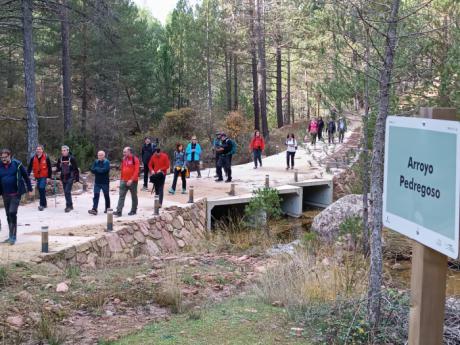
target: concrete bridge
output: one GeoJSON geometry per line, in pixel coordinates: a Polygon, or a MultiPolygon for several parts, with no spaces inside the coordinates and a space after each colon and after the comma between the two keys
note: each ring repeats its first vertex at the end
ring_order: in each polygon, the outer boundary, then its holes
{"type": "MultiPolygon", "coordinates": [[[[294,170],[286,170],[286,152],[263,158],[263,167],[254,170],[252,163],[235,166],[233,172],[235,187],[235,196],[229,196],[230,184],[214,182],[214,169],[202,171],[202,179],[196,178],[195,172],[187,182],[187,187],[194,186],[195,202],[206,200],[205,227],[211,229],[214,219],[219,217],[223,210],[244,205],[253,197],[253,191],[264,186],[268,175],[269,185],[278,190],[282,200],[282,209],[290,216],[297,217],[301,215],[304,205],[311,205],[325,207],[332,202],[333,176],[348,166],[357,156],[360,121],[354,121],[350,125],[343,144],[330,145],[320,142],[314,148],[309,144],[300,144],[294,160],[298,175],[296,182],[294,170]]],[[[64,213],[65,202],[63,196],[49,197],[48,208],[41,212],[37,210],[37,203],[31,203],[20,207],[18,217],[18,240],[15,246],[0,244],[0,261],[35,260],[40,254],[41,226],[49,226],[50,251],[54,253],[78,246],[85,247],[85,243],[95,240],[104,235],[106,223],[106,215],[101,212],[96,216],[89,215],[87,211],[92,207],[92,190],[91,185],[87,192],[77,191],[74,196],[74,212],[64,213]]],[[[114,230],[120,229],[127,224],[140,224],[147,222],[153,223],[153,197],[150,192],[139,192],[139,207],[137,216],[127,216],[131,206],[130,197],[127,198],[123,217],[114,220],[114,230]]],[[[177,194],[173,196],[166,194],[161,213],[169,216],[161,219],[163,225],[177,209],[191,207],[188,203],[188,195],[177,194]]],[[[0,233],[0,241],[6,239],[8,233],[4,211],[0,210],[0,217],[3,227],[0,233]]],[[[118,198],[118,181],[111,183],[111,196],[112,206],[116,205],[118,198]]],[[[165,190],[172,184],[172,176],[168,174],[165,190]]],[[[100,201],[100,211],[104,202],[102,197],[100,201]]],[[[181,236],[175,239],[181,241],[181,236]]],[[[186,226],[182,224],[185,232],[186,226]]]]}

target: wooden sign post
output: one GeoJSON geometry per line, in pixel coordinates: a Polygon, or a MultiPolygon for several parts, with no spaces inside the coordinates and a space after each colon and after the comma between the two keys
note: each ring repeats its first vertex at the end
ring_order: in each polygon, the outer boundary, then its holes
{"type": "MultiPolygon", "coordinates": [[[[414,241],[412,256],[411,289],[409,331],[409,345],[443,345],[443,334],[445,303],[446,284],[447,268],[447,256],[424,245],[414,241]]],[[[433,119],[456,120],[456,110],[451,108],[420,108],[420,117],[433,119]]],[[[451,159],[455,160],[456,157],[444,157],[447,159],[451,159]]]]}

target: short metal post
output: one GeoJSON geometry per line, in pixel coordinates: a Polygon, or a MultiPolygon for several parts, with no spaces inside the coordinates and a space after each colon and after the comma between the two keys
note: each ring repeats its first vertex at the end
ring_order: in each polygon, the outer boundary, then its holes
{"type": "Polygon", "coordinates": [[[294,174],[294,181],[297,182],[298,182],[298,169],[295,169],[294,174]]]}
{"type": "Polygon", "coordinates": [[[88,188],[87,183],[87,179],[84,175],[84,177],[82,177],[83,183],[83,192],[87,192],[87,186],[88,188]]]}
{"type": "Polygon", "coordinates": [[[154,198],[154,215],[159,215],[159,210],[160,206],[159,199],[159,195],[155,195],[154,198]]]}
{"type": "Polygon", "coordinates": [[[48,226],[42,226],[41,229],[42,245],[41,252],[44,253],[48,253],[49,251],[49,239],[48,226]]]}
{"type": "Polygon", "coordinates": [[[109,232],[113,231],[113,210],[114,209],[110,208],[108,209],[107,210],[107,232],[109,232]]]}
{"type": "Polygon", "coordinates": [[[231,186],[229,194],[230,196],[234,196],[236,195],[235,188],[236,184],[235,183],[231,183],[231,186]]]}
{"type": "Polygon", "coordinates": [[[195,187],[191,186],[189,188],[189,198],[188,203],[194,203],[194,188],[195,187]]]}
{"type": "Polygon", "coordinates": [[[269,175],[265,175],[265,188],[269,188],[269,175]]]}

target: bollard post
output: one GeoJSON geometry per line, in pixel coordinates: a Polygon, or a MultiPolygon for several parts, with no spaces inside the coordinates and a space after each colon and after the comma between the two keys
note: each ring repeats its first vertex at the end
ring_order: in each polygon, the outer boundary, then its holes
{"type": "Polygon", "coordinates": [[[114,209],[110,208],[108,209],[107,210],[107,232],[109,232],[113,231],[113,210],[114,209]]]}
{"type": "Polygon", "coordinates": [[[235,185],[236,185],[235,183],[231,183],[231,186],[229,194],[231,196],[235,196],[236,192],[235,194],[235,185]]]}
{"type": "Polygon", "coordinates": [[[189,188],[189,198],[188,203],[194,203],[194,188],[195,187],[191,186],[189,188]]]}
{"type": "Polygon", "coordinates": [[[41,251],[43,253],[48,253],[49,251],[49,239],[48,226],[42,226],[41,229],[42,246],[41,251]]]}
{"type": "Polygon", "coordinates": [[[87,179],[85,175],[83,178],[82,176],[83,184],[83,192],[87,192],[87,179]]]}
{"type": "Polygon", "coordinates": [[[159,215],[159,210],[160,206],[159,201],[159,195],[155,195],[154,198],[154,215],[159,215]]]}
{"type": "Polygon", "coordinates": [[[265,188],[269,188],[269,175],[265,175],[265,188]]]}
{"type": "Polygon", "coordinates": [[[298,169],[295,169],[294,176],[294,181],[297,182],[298,182],[298,169]]]}

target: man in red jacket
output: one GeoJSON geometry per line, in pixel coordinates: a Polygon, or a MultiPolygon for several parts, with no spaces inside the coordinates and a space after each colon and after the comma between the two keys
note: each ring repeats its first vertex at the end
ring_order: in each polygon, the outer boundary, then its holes
{"type": "Polygon", "coordinates": [[[138,158],[133,154],[133,150],[129,147],[125,147],[123,151],[123,159],[121,165],[121,174],[119,192],[119,198],[116,212],[114,212],[114,215],[120,217],[122,216],[122,210],[124,206],[125,198],[128,191],[130,191],[132,199],[132,205],[131,210],[127,215],[135,215],[137,211],[138,201],[137,192],[139,173],[140,163],[138,158]]]}
{"type": "Polygon", "coordinates": [[[47,179],[50,179],[52,176],[52,168],[50,160],[48,156],[44,153],[44,149],[42,145],[38,145],[36,149],[36,153],[31,159],[28,166],[27,171],[29,177],[32,171],[36,181],[36,185],[39,192],[40,200],[38,210],[43,211],[47,207],[46,192],[47,179]]]}
{"type": "Polygon", "coordinates": [[[150,180],[153,183],[156,195],[159,195],[159,202],[161,208],[163,202],[164,188],[165,181],[167,172],[170,168],[170,161],[168,155],[160,150],[161,149],[157,147],[148,164],[149,170],[151,175],[150,180]]]}
{"type": "Polygon", "coordinates": [[[250,143],[250,148],[252,151],[254,159],[254,169],[257,169],[258,165],[258,161],[260,163],[260,167],[262,167],[262,158],[261,160],[262,153],[263,149],[264,151],[265,145],[264,138],[260,135],[260,131],[256,130],[252,139],[250,143]]]}

